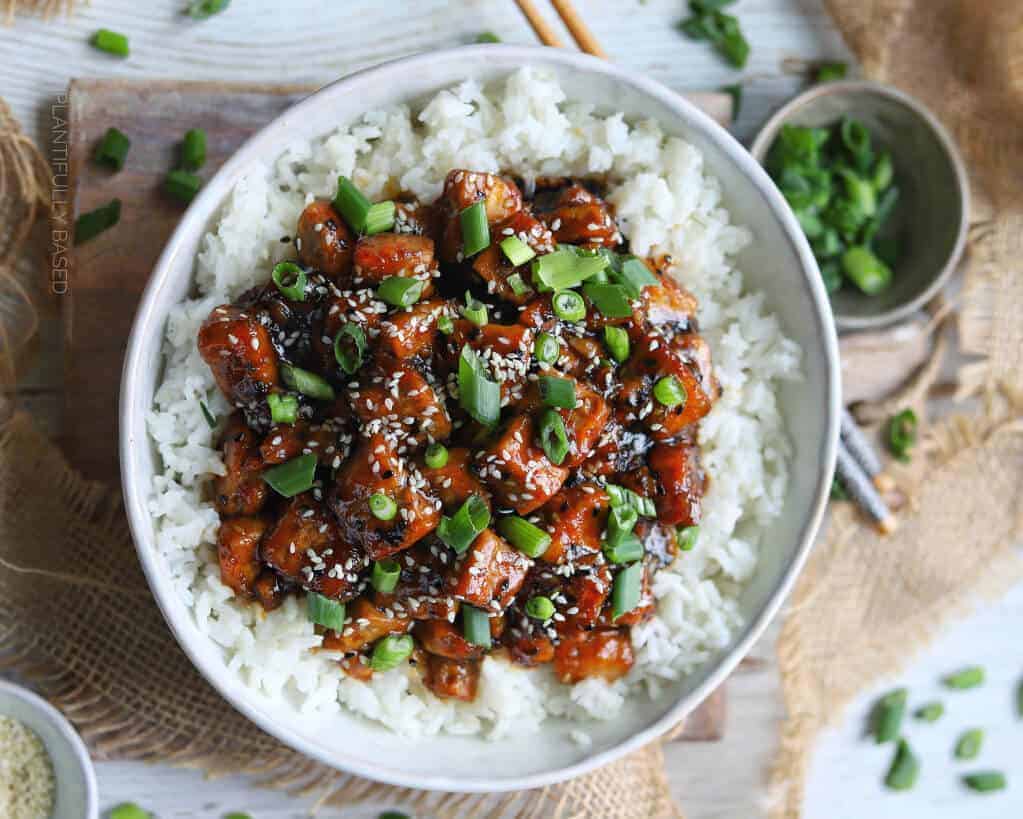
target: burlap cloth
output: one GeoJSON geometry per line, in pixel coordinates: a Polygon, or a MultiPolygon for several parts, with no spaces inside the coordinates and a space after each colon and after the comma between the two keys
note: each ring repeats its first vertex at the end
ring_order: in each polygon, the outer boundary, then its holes
{"type": "MultiPolygon", "coordinates": [[[[969,412],[930,425],[914,464],[897,472],[905,498],[899,533],[882,541],[844,504],[837,504],[789,604],[778,648],[787,715],[771,783],[771,813],[775,819],[800,817],[806,764],[815,737],[857,692],[898,668],[951,616],[962,613],[977,596],[995,594],[1023,575],[1013,544],[1023,532],[1023,280],[1019,270],[1023,240],[1023,121],[1023,5],[1016,0],[831,0],[828,5],[868,75],[891,82],[919,97],[940,114],[959,142],[971,171],[975,209],[968,265],[956,309],[960,350],[977,357],[958,372],[958,392],[969,412]]],[[[374,801],[410,805],[428,814],[648,818],[679,815],[669,796],[660,747],[656,743],[592,775],[542,791],[487,797],[403,791],[339,774],[286,749],[236,713],[198,676],[173,641],[153,604],[133,553],[116,489],[82,480],[24,413],[14,413],[0,430],[0,663],[35,681],[74,721],[97,756],[192,764],[212,773],[246,771],[261,774],[266,784],[319,794],[324,801],[374,801]]],[[[0,311],[0,349],[8,361],[33,326],[26,319],[16,252],[47,196],[45,172],[32,148],[0,103],[0,307],[21,306],[0,311]]],[[[932,362],[886,403],[862,409],[872,418],[909,402],[926,419],[926,400],[949,344],[937,342],[932,362]]]]}

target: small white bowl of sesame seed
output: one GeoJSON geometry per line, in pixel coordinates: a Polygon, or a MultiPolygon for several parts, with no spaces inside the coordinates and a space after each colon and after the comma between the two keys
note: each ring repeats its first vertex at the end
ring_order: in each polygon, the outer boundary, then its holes
{"type": "Polygon", "coordinates": [[[98,819],[97,785],[94,768],[84,743],[66,718],[45,700],[25,688],[0,679],[0,815],[8,819],[98,819]]]}

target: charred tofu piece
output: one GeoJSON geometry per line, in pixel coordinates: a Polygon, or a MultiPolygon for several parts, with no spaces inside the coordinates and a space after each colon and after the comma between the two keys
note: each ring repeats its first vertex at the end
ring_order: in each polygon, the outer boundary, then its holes
{"type": "Polygon", "coordinates": [[[521,415],[512,419],[503,432],[481,456],[479,466],[480,477],[489,485],[500,505],[514,509],[519,515],[526,515],[542,506],[559,490],[569,475],[569,468],[552,464],[535,439],[535,425],[529,415],[521,415]]]}
{"type": "Polygon", "coordinates": [[[433,536],[429,536],[414,546],[393,558],[401,568],[398,582],[392,594],[374,593],[373,599],[378,606],[387,607],[414,620],[424,620],[431,619],[453,621],[461,605],[450,593],[447,581],[447,573],[454,562],[454,554],[449,548],[433,536]]]}
{"type": "Polygon", "coordinates": [[[606,528],[609,506],[608,496],[598,484],[588,482],[562,490],[552,497],[545,509],[546,529],[552,538],[551,545],[541,558],[544,562],[556,564],[577,558],[580,554],[600,552],[602,536],[606,528]]]}
{"type": "Polygon", "coordinates": [[[334,514],[343,540],[358,546],[373,560],[384,558],[408,548],[434,530],[440,521],[440,501],[433,498],[423,477],[410,469],[404,458],[398,455],[394,443],[382,434],[375,434],[363,440],[337,474],[335,482],[330,488],[327,501],[334,514]],[[391,520],[381,520],[370,511],[369,498],[378,492],[394,500],[398,511],[391,520]]]}
{"type": "Polygon", "coordinates": [[[642,422],[654,440],[669,440],[682,434],[686,427],[701,420],[711,410],[713,389],[711,385],[704,385],[699,372],[687,358],[669,345],[665,337],[656,332],[635,333],[632,352],[623,374],[623,390],[619,397],[629,408],[631,415],[642,422]],[[653,386],[663,377],[675,377],[685,390],[686,399],[673,407],[664,406],[653,397],[653,386]]]}
{"type": "Polygon", "coordinates": [[[492,322],[482,327],[464,319],[456,319],[453,323],[453,330],[444,340],[437,353],[437,367],[440,373],[448,375],[457,373],[462,348],[467,345],[477,353],[487,367],[489,376],[501,384],[502,407],[515,403],[523,398],[532,354],[534,335],[531,329],[520,324],[506,325],[492,322]]]}
{"type": "Polygon", "coordinates": [[[656,481],[656,490],[652,496],[658,513],[658,519],[663,525],[690,526],[699,523],[701,516],[701,502],[705,486],[705,477],[700,463],[698,446],[690,444],[671,444],[659,443],[648,454],[648,466],[656,481]]]}
{"type": "Polygon", "coordinates": [[[437,230],[438,216],[436,208],[413,199],[396,200],[394,233],[434,236],[437,230]]]}
{"type": "Polygon", "coordinates": [[[367,682],[372,679],[374,672],[369,663],[370,659],[367,653],[363,652],[342,658],[339,662],[341,668],[345,675],[361,682],[367,682]]]}
{"type": "Polygon", "coordinates": [[[359,388],[350,392],[353,409],[363,423],[364,430],[388,430],[395,433],[400,442],[399,451],[412,452],[434,441],[447,439],[452,429],[445,402],[421,371],[407,361],[402,361],[385,354],[377,357],[374,363],[359,379],[359,388]]]}
{"type": "Polygon", "coordinates": [[[477,495],[489,506],[490,493],[483,485],[472,470],[472,455],[468,448],[456,447],[448,450],[448,460],[444,467],[430,468],[422,462],[419,469],[429,483],[434,493],[441,501],[446,512],[456,511],[471,495],[477,495]]]}
{"type": "Polygon", "coordinates": [[[566,620],[559,624],[559,633],[566,633],[579,628],[588,629],[594,626],[598,621],[611,593],[613,582],[613,578],[610,568],[602,554],[598,553],[589,557],[590,562],[580,567],[564,583],[561,594],[565,599],[566,620]]]}
{"type": "Polygon", "coordinates": [[[634,470],[643,464],[647,453],[654,443],[644,432],[628,429],[612,417],[601,431],[593,452],[580,468],[584,474],[592,476],[607,476],[634,470]]]}
{"type": "Polygon", "coordinates": [[[358,287],[370,286],[374,287],[387,278],[394,276],[419,279],[427,283],[423,296],[428,296],[432,290],[432,279],[435,268],[433,240],[426,236],[394,233],[381,233],[361,237],[355,246],[353,284],[358,287]]]}
{"type": "Polygon", "coordinates": [[[554,209],[541,214],[540,218],[546,223],[551,230],[557,243],[590,246],[614,247],[621,243],[622,237],[612,216],[610,206],[603,200],[580,185],[572,185],[563,191],[554,209]]]}
{"type": "Polygon", "coordinates": [[[536,295],[531,286],[532,280],[528,263],[517,268],[507,257],[500,247],[500,242],[513,235],[531,248],[536,254],[541,255],[552,252],[555,248],[550,230],[527,210],[520,210],[495,226],[492,231],[493,243],[473,259],[473,269],[487,288],[487,292],[513,304],[524,304],[536,295]],[[508,280],[517,272],[525,283],[531,288],[526,292],[519,294],[508,280]]]}
{"type": "Polygon", "coordinates": [[[658,284],[645,287],[641,295],[644,317],[653,325],[669,336],[679,333],[688,333],[695,327],[698,304],[696,298],[668,275],[660,275],[658,284]]]}
{"type": "Polygon", "coordinates": [[[402,634],[408,631],[412,623],[408,617],[402,616],[392,609],[378,607],[364,597],[360,597],[347,607],[345,625],[341,632],[327,631],[324,636],[322,645],[323,649],[348,653],[361,651],[382,638],[390,634],[402,634]]]}
{"type": "Polygon", "coordinates": [[[358,549],[339,538],[337,527],[328,510],[308,492],[294,498],[277,521],[265,535],[261,545],[261,555],[264,562],[289,581],[333,599],[349,600],[358,594],[360,587],[360,575],[368,563],[358,549]]]}
{"type": "Polygon", "coordinates": [[[540,629],[520,629],[516,628],[507,630],[502,644],[508,649],[510,658],[517,664],[529,668],[552,662],[555,654],[554,642],[540,629]]]}
{"type": "Polygon", "coordinates": [[[439,316],[446,313],[454,316],[454,311],[445,300],[438,299],[431,299],[418,302],[409,309],[395,312],[382,321],[376,343],[381,351],[402,360],[416,356],[429,358],[435,345],[437,333],[437,320],[439,316]]]}
{"type": "Polygon", "coordinates": [[[606,603],[599,619],[599,626],[610,627],[632,626],[644,622],[653,616],[656,606],[652,591],[652,581],[653,565],[651,559],[644,559],[641,579],[641,594],[639,603],[635,608],[622,614],[616,620],[612,616],[613,612],[610,602],[606,603]]]}
{"type": "Polygon", "coordinates": [[[264,568],[256,579],[254,586],[254,593],[266,613],[278,608],[283,602],[289,588],[283,584],[280,579],[272,570],[264,568]]]}
{"type": "Polygon", "coordinates": [[[444,699],[455,699],[470,702],[476,698],[480,674],[481,660],[467,660],[459,661],[437,655],[427,654],[425,674],[423,679],[426,686],[436,695],[444,699]]]}
{"type": "Polygon", "coordinates": [[[571,469],[580,465],[592,454],[601,435],[610,418],[610,408],[606,401],[596,392],[582,382],[576,382],[576,407],[572,409],[558,409],[564,421],[571,448],[563,463],[565,467],[571,469]]]}
{"type": "Polygon", "coordinates": [[[425,620],[416,624],[413,630],[413,634],[427,653],[446,657],[453,660],[476,659],[482,657],[484,651],[482,647],[468,642],[464,637],[459,629],[446,620],[425,620]]]}
{"type": "Polygon", "coordinates": [[[240,408],[245,408],[265,400],[265,396],[279,383],[278,359],[268,331],[255,314],[231,305],[224,305],[214,309],[201,327],[198,336],[198,349],[203,359],[210,368],[219,388],[232,404],[240,408]]]}
{"type": "Polygon", "coordinates": [[[329,373],[338,373],[347,380],[350,376],[342,371],[336,361],[334,349],[334,342],[343,326],[350,323],[362,330],[368,340],[378,331],[383,316],[389,308],[384,302],[377,299],[374,290],[367,288],[353,290],[346,290],[326,301],[321,314],[310,334],[312,351],[315,357],[316,367],[319,371],[329,373]]]}
{"type": "Polygon", "coordinates": [[[533,561],[491,530],[485,529],[453,566],[448,582],[451,593],[459,600],[478,608],[494,612],[501,612],[510,605],[521,588],[532,565],[533,561]]]}
{"type": "Polygon", "coordinates": [[[578,630],[564,635],[555,649],[554,668],[559,681],[568,684],[573,684],[590,677],[600,677],[609,682],[619,679],[627,673],[633,664],[634,658],[630,636],[626,629],[600,629],[586,631],[578,630]]]}
{"type": "Polygon", "coordinates": [[[262,568],[259,549],[260,542],[267,527],[267,522],[263,517],[247,516],[226,519],[221,523],[218,535],[218,553],[221,581],[240,597],[252,597],[256,591],[256,583],[262,568]]]}
{"type": "Polygon", "coordinates": [[[463,247],[460,222],[461,212],[478,201],[483,201],[488,222],[491,226],[499,224],[521,210],[523,206],[521,192],[513,182],[497,175],[456,169],[451,171],[446,179],[441,199],[444,210],[439,256],[442,261],[449,263],[461,262],[463,247]]]}
{"type": "Polygon", "coordinates": [[[246,424],[243,415],[236,412],[230,418],[223,434],[222,450],[226,473],[214,480],[214,506],[223,518],[238,515],[254,516],[263,508],[268,496],[269,488],[262,478],[263,467],[257,436],[246,424]]]}
{"type": "Polygon", "coordinates": [[[312,423],[300,420],[294,424],[275,424],[269,431],[260,445],[260,454],[264,464],[269,466],[286,462],[303,454],[316,454],[319,465],[331,467],[340,456],[341,461],[347,456],[347,448],[351,435],[344,425],[331,418],[322,423],[312,423]]]}
{"type": "Polygon", "coordinates": [[[308,267],[321,272],[336,282],[347,281],[352,269],[355,241],[355,236],[330,202],[319,200],[306,206],[299,218],[297,229],[297,246],[300,261],[308,267]]]}

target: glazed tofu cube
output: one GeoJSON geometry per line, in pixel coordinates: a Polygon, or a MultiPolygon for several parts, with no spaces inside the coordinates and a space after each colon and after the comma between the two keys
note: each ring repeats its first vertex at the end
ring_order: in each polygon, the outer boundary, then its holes
{"type": "Polygon", "coordinates": [[[432,272],[435,267],[433,240],[426,236],[410,234],[381,233],[361,237],[356,244],[354,256],[354,283],[355,287],[375,286],[387,278],[394,276],[419,279],[427,282],[427,288],[422,295],[426,297],[432,290],[432,272]]]}
{"type": "Polygon", "coordinates": [[[351,435],[344,424],[330,419],[322,423],[310,423],[301,419],[293,424],[274,424],[264,438],[260,446],[260,455],[265,465],[273,465],[283,463],[304,454],[313,454],[317,456],[318,463],[323,466],[331,466],[340,453],[342,460],[346,451],[346,441],[351,435]]]}
{"type": "Polygon", "coordinates": [[[449,548],[433,536],[428,536],[412,547],[393,558],[399,564],[401,571],[398,582],[392,594],[376,592],[373,599],[378,606],[390,608],[415,620],[435,619],[453,621],[458,611],[460,604],[450,593],[447,581],[447,573],[454,562],[453,554],[449,548]]]}
{"type": "Polygon", "coordinates": [[[563,191],[556,207],[552,210],[541,214],[541,218],[552,230],[555,240],[560,244],[570,244],[613,247],[621,243],[622,237],[612,216],[610,206],[601,199],[580,185],[573,185],[563,191]]]}
{"type": "Polygon", "coordinates": [[[510,604],[522,586],[533,561],[521,552],[510,545],[490,529],[485,529],[475,540],[466,552],[455,562],[449,580],[449,588],[455,598],[478,608],[500,613],[510,604]]]}
{"type": "Polygon", "coordinates": [[[701,501],[705,486],[705,477],[700,464],[698,447],[690,444],[668,444],[660,443],[653,447],[648,456],[648,466],[656,481],[657,491],[652,495],[658,514],[658,519],[662,524],[678,526],[689,526],[699,523],[701,515],[701,501]]]}
{"type": "Polygon", "coordinates": [[[418,302],[408,309],[395,312],[382,321],[376,342],[379,350],[390,355],[399,360],[403,360],[417,355],[429,357],[436,342],[438,317],[446,312],[455,313],[447,305],[446,301],[438,299],[431,299],[418,302]]]}
{"type": "Polygon", "coordinates": [[[468,702],[475,700],[480,676],[480,660],[459,661],[437,655],[427,654],[424,684],[437,696],[446,699],[456,699],[468,702]]]}
{"type": "Polygon", "coordinates": [[[263,466],[258,440],[255,433],[249,429],[241,413],[233,413],[224,431],[222,447],[225,474],[216,478],[214,482],[214,504],[221,517],[240,515],[253,516],[263,508],[268,496],[269,488],[262,478],[263,466]]]}
{"type": "Polygon", "coordinates": [[[308,492],[294,498],[277,521],[264,536],[261,546],[261,558],[284,578],[305,588],[333,599],[349,600],[359,592],[361,572],[368,566],[368,562],[357,548],[342,541],[329,511],[308,492]]]}
{"type": "Polygon", "coordinates": [[[452,427],[445,402],[420,370],[407,361],[400,361],[388,355],[381,355],[365,374],[359,377],[359,388],[350,393],[354,411],[368,428],[378,427],[384,430],[396,431],[401,443],[399,449],[404,452],[412,452],[436,440],[444,440],[450,435],[452,427]]]}
{"type": "Polygon", "coordinates": [[[262,568],[259,549],[260,542],[267,527],[267,521],[261,517],[234,517],[222,521],[218,534],[218,557],[221,581],[238,595],[244,597],[252,596],[256,589],[256,582],[262,568]]]}
{"type": "Polygon", "coordinates": [[[484,203],[488,223],[492,226],[499,224],[522,209],[522,193],[512,181],[493,174],[455,169],[450,172],[446,179],[442,196],[444,207],[444,219],[439,251],[440,260],[448,263],[461,262],[463,247],[460,222],[460,213],[478,201],[484,203]]]}
{"type": "Polygon", "coordinates": [[[410,470],[404,458],[399,456],[392,441],[380,433],[361,442],[340,470],[328,494],[328,503],[335,516],[343,541],[359,546],[372,560],[384,558],[408,548],[435,529],[440,521],[440,501],[432,497],[422,476],[410,470]],[[398,510],[392,519],[382,520],[370,511],[369,498],[379,492],[394,501],[398,510]]]}
{"type": "Polygon", "coordinates": [[[556,564],[563,562],[567,559],[574,560],[582,554],[599,552],[607,521],[609,505],[607,493],[596,483],[583,483],[576,486],[562,490],[553,496],[543,511],[546,531],[551,535],[551,545],[541,558],[544,562],[556,564]]]}
{"type": "Polygon", "coordinates": [[[563,636],[555,649],[554,667],[556,675],[562,683],[573,684],[595,676],[611,682],[625,675],[633,665],[634,657],[629,632],[624,629],[596,629],[589,631],[578,630],[563,636]]]}
{"type": "Polygon", "coordinates": [[[216,307],[200,328],[198,336],[198,348],[201,356],[211,370],[218,386],[231,403],[241,409],[265,400],[265,396],[279,383],[278,360],[267,329],[253,313],[244,311],[232,305],[216,307]]]}
{"type": "Polygon", "coordinates": [[[543,505],[555,494],[568,477],[569,468],[552,464],[542,449],[534,440],[535,426],[530,416],[522,415],[516,417],[508,424],[503,433],[480,458],[479,467],[481,478],[489,485],[500,505],[514,509],[519,515],[526,515],[543,505]]]}
{"type": "Polygon", "coordinates": [[[536,294],[531,285],[532,281],[528,263],[517,268],[499,246],[500,242],[513,235],[539,255],[552,252],[555,248],[552,236],[548,228],[526,210],[520,210],[492,228],[493,243],[473,259],[473,270],[482,280],[488,292],[514,304],[524,304],[536,294]],[[509,277],[518,272],[524,283],[530,286],[529,292],[517,293],[509,281],[509,277]]]}
{"type": "Polygon", "coordinates": [[[306,266],[322,273],[338,283],[347,280],[352,268],[355,238],[351,230],[329,201],[319,200],[307,205],[300,216],[297,227],[297,246],[300,261],[306,266]]]}
{"type": "Polygon", "coordinates": [[[468,642],[463,635],[461,630],[446,620],[425,620],[416,624],[413,630],[413,634],[426,652],[456,660],[476,659],[483,655],[483,647],[468,642]]]}
{"type": "Polygon", "coordinates": [[[361,329],[366,336],[367,340],[373,336],[379,328],[383,315],[388,311],[388,305],[377,298],[374,290],[365,288],[354,290],[346,290],[327,301],[321,319],[317,313],[312,317],[311,344],[317,370],[329,373],[338,373],[347,380],[348,376],[342,372],[336,360],[334,349],[334,343],[342,327],[347,324],[352,324],[361,329]]]}
{"type": "Polygon", "coordinates": [[[564,633],[580,628],[587,629],[593,627],[599,620],[601,613],[612,591],[613,577],[609,566],[600,553],[592,557],[589,565],[577,566],[575,571],[562,586],[562,594],[566,600],[566,621],[559,625],[559,632],[564,633]]]}
{"type": "Polygon", "coordinates": [[[325,633],[322,645],[324,649],[348,653],[361,651],[382,638],[390,634],[402,634],[408,631],[412,621],[408,618],[400,615],[392,609],[378,607],[363,596],[348,605],[344,627],[341,632],[329,631],[325,633]]]}
{"type": "Polygon", "coordinates": [[[429,483],[434,493],[441,501],[445,510],[450,513],[455,511],[472,495],[478,495],[489,507],[490,503],[490,494],[472,470],[472,458],[470,449],[462,447],[448,449],[448,460],[444,467],[430,468],[424,462],[420,462],[420,471],[429,483]]]}

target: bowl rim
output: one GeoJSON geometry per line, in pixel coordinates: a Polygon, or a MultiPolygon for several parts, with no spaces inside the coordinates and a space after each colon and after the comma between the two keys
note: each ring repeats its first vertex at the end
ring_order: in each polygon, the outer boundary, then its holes
{"type": "MultiPolygon", "coordinates": [[[[24,703],[45,722],[55,728],[62,742],[76,763],[84,781],[86,802],[82,806],[84,819],[95,819],[98,815],[98,787],[95,769],[92,759],[81,737],[64,714],[42,697],[31,690],[8,680],[0,679],[0,694],[5,694],[24,703]]],[[[59,794],[61,787],[61,780],[54,765],[54,794],[59,794]]],[[[47,749],[52,764],[52,753],[47,749]]]]}
{"type": "Polygon", "coordinates": [[[839,330],[862,330],[875,329],[891,325],[903,320],[928,303],[943,287],[958,267],[964,253],[968,234],[971,205],[969,179],[965,163],[954,139],[935,114],[916,98],[893,86],[870,80],[853,79],[825,83],[809,88],[782,106],[764,123],[751,144],[750,153],[761,165],[765,164],[768,152],[782,126],[799,110],[823,97],[865,93],[877,95],[899,103],[927,126],[942,147],[952,169],[960,202],[958,228],[955,242],[941,269],[924,290],[902,304],[869,316],[846,316],[834,311],[834,320],[839,330]]]}
{"type": "Polygon", "coordinates": [[[396,786],[437,791],[487,793],[539,788],[574,778],[613,761],[663,735],[706,698],[731,673],[766,628],[786,598],[808,556],[824,514],[836,458],[840,396],[838,341],[827,298],[812,251],[795,218],[766,172],[728,131],[697,107],[661,83],[610,62],[577,52],[547,47],[487,44],[456,47],[394,59],[355,72],[327,85],[295,104],[250,137],[207,183],[179,222],[158,260],[143,293],[132,327],[123,367],[119,412],[119,449],[123,495],[131,533],[144,574],[158,606],[175,639],[195,667],[223,698],[260,728],[292,748],[332,768],[396,786]],[[662,714],[622,740],[573,763],[538,773],[493,780],[483,775],[469,782],[440,774],[408,774],[402,770],[337,758],[309,743],[291,727],[262,714],[234,691],[201,656],[177,621],[160,579],[163,569],[146,529],[151,517],[135,486],[131,453],[136,445],[147,445],[143,413],[141,442],[133,439],[133,398],[139,390],[143,367],[143,339],[154,330],[157,295],[165,285],[185,236],[202,227],[193,216],[207,206],[221,205],[229,190],[217,190],[252,160],[254,152],[285,117],[295,118],[342,90],[351,94],[398,72],[415,71],[434,62],[458,58],[467,64],[500,55],[519,65],[537,65],[554,70],[568,68],[606,76],[662,104],[682,121],[714,143],[757,189],[799,259],[813,306],[813,319],[825,366],[826,417],[824,439],[819,442],[817,456],[820,469],[792,558],[762,609],[745,623],[730,650],[715,657],[716,666],[696,688],[667,707],[662,714]]]}

